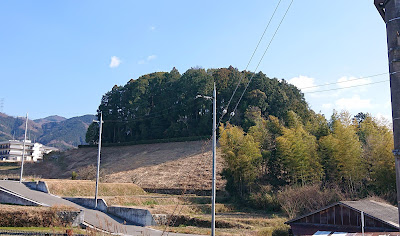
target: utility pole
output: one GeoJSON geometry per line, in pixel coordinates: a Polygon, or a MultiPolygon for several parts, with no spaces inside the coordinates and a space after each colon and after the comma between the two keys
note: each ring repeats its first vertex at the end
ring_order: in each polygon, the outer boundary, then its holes
{"type": "Polygon", "coordinates": [[[393,153],[395,157],[396,180],[397,196],[399,219],[400,220],[400,145],[400,0],[373,0],[376,7],[386,24],[387,37],[388,53],[389,64],[391,96],[393,129],[394,141],[394,148],[393,153]]]}
{"type": "Polygon", "coordinates": [[[96,181],[95,196],[95,209],[97,209],[98,190],[99,176],[100,163],[101,145],[102,127],[103,121],[102,117],[102,113],[100,110],[100,121],[94,121],[96,120],[92,121],[95,122],[99,123],[99,133],[98,148],[97,165],[96,181]]]}
{"type": "Polygon", "coordinates": [[[216,131],[217,127],[216,122],[216,91],[215,82],[214,84],[213,91],[213,95],[212,97],[208,96],[198,95],[195,97],[197,98],[201,97],[209,100],[213,100],[213,124],[212,131],[213,135],[212,142],[212,151],[213,155],[212,166],[212,213],[211,232],[211,236],[215,236],[215,211],[216,191],[216,131]]]}
{"type": "Polygon", "coordinates": [[[217,127],[216,122],[216,91],[215,84],[214,82],[213,97],[213,141],[212,148],[213,156],[213,160],[212,169],[213,167],[212,174],[212,216],[211,235],[214,236],[215,234],[215,212],[216,192],[216,131],[217,127]]]}
{"type": "Polygon", "coordinates": [[[25,156],[25,146],[27,133],[28,117],[28,113],[26,114],[25,131],[23,143],[23,149],[22,158],[21,167],[20,178],[19,182],[22,183],[23,173],[24,162],[25,156]]]}

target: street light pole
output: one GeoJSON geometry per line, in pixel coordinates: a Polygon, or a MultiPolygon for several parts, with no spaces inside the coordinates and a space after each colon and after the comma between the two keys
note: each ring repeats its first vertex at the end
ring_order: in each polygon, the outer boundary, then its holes
{"type": "Polygon", "coordinates": [[[102,112],[100,112],[100,121],[93,121],[99,123],[99,135],[98,148],[97,165],[96,181],[95,196],[95,209],[97,209],[98,190],[99,175],[100,163],[101,145],[102,127],[103,121],[102,116],[102,112]]]}
{"type": "Polygon", "coordinates": [[[20,178],[19,182],[22,183],[23,173],[24,162],[25,156],[25,146],[27,133],[28,117],[28,113],[26,114],[25,131],[23,143],[23,149],[22,158],[21,167],[20,178]]]}
{"type": "Polygon", "coordinates": [[[212,174],[212,218],[211,235],[214,236],[215,234],[215,211],[216,191],[216,127],[217,129],[216,122],[216,91],[215,84],[214,82],[213,99],[213,142],[212,146],[213,158],[213,162],[212,169],[213,167],[212,174]]]}
{"type": "Polygon", "coordinates": [[[214,84],[213,91],[213,95],[212,97],[208,96],[198,95],[195,97],[197,98],[201,97],[209,100],[213,100],[213,123],[212,132],[213,136],[212,141],[212,150],[213,154],[212,167],[212,213],[211,232],[211,236],[215,236],[215,210],[216,190],[216,131],[217,127],[216,122],[216,91],[215,82],[214,84]]]}

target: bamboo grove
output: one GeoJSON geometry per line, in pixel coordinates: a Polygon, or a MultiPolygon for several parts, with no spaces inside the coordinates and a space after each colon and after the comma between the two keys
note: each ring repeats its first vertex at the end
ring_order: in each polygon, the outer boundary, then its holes
{"type": "MultiPolygon", "coordinates": [[[[196,98],[197,94],[211,96],[214,81],[217,89],[217,112],[220,117],[239,81],[238,89],[231,102],[230,109],[236,105],[249,80],[253,78],[243,97],[233,117],[229,116],[231,109],[220,122],[219,141],[226,167],[222,173],[227,182],[226,189],[233,195],[245,200],[267,185],[271,189],[280,189],[285,186],[297,185],[302,186],[316,184],[323,186],[337,186],[350,196],[359,197],[373,194],[382,196],[392,194],[395,190],[395,173],[392,132],[388,125],[372,117],[368,114],[360,113],[354,117],[345,111],[333,113],[329,120],[309,108],[300,90],[283,80],[271,79],[261,72],[255,74],[230,67],[217,69],[191,68],[181,75],[175,68],[168,72],[156,72],[132,79],[124,86],[114,86],[102,99],[97,113],[102,112],[104,120],[103,131],[103,140],[107,143],[122,143],[142,140],[165,139],[211,135],[212,113],[212,101],[196,98]],[[225,122],[231,117],[230,123],[225,122]]],[[[97,124],[93,123],[87,130],[86,142],[93,143],[97,140],[97,124]]]]}

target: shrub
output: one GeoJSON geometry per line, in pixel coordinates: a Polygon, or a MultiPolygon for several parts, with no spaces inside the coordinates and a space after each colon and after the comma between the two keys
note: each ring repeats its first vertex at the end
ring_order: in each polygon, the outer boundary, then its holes
{"type": "Polygon", "coordinates": [[[287,236],[291,235],[289,233],[289,229],[287,228],[282,227],[282,228],[273,229],[275,230],[272,232],[272,236],[287,236]]]}
{"type": "Polygon", "coordinates": [[[280,205],[277,199],[275,194],[271,192],[271,186],[262,186],[258,192],[250,194],[248,201],[249,205],[254,208],[269,211],[273,211],[275,212],[280,210],[280,205]]]}
{"type": "Polygon", "coordinates": [[[293,218],[300,215],[305,214],[341,200],[343,197],[339,188],[337,187],[323,188],[321,189],[319,185],[315,184],[314,185],[298,186],[288,186],[278,193],[277,197],[283,211],[287,214],[289,218],[293,218]]]}
{"type": "Polygon", "coordinates": [[[77,173],[74,171],[72,171],[71,175],[71,179],[74,180],[78,179],[77,178],[77,173]]]}
{"type": "Polygon", "coordinates": [[[268,227],[263,229],[259,231],[258,230],[257,236],[288,236],[290,235],[289,230],[291,228],[287,225],[281,225],[273,227],[268,227]]]}

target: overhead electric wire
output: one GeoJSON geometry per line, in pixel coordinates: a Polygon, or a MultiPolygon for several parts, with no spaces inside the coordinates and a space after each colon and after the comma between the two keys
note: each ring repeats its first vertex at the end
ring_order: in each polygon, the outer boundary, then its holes
{"type": "Polygon", "coordinates": [[[314,88],[327,86],[330,85],[345,83],[355,81],[364,79],[371,78],[383,75],[389,74],[389,72],[384,72],[386,73],[382,73],[368,76],[360,77],[352,79],[351,79],[344,81],[333,82],[324,84],[316,85],[305,87],[304,87],[298,88],[302,90],[305,89],[314,88]]]}
{"type": "MultiPolygon", "coordinates": [[[[270,18],[268,23],[257,45],[253,52],[253,53],[245,69],[245,71],[247,70],[262,40],[271,23],[273,18],[275,15],[280,4],[282,0],[279,0],[279,1],[273,13],[270,18]]],[[[244,76],[244,73],[240,78],[228,102],[224,110],[227,111],[234,96],[244,76]]],[[[218,123],[220,123],[226,113],[222,113],[218,123]]]]}
{"type": "Polygon", "coordinates": [[[332,89],[321,90],[317,91],[308,92],[304,92],[304,94],[316,93],[323,92],[339,90],[351,88],[364,86],[376,84],[390,81],[388,80],[384,80],[380,81],[374,82],[363,84],[357,85],[345,87],[332,89]]]}
{"type": "MultiPolygon", "coordinates": [[[[237,109],[238,106],[246,91],[254,76],[258,68],[267,52],[277,33],[284,19],[285,19],[288,12],[293,3],[294,0],[291,0],[290,4],[289,5],[286,10],[286,11],[276,29],[270,41],[261,58],[250,79],[240,97],[233,111],[233,115],[237,109]]],[[[229,122],[232,118],[234,116],[230,116],[230,117],[227,122],[229,122]]]]}

